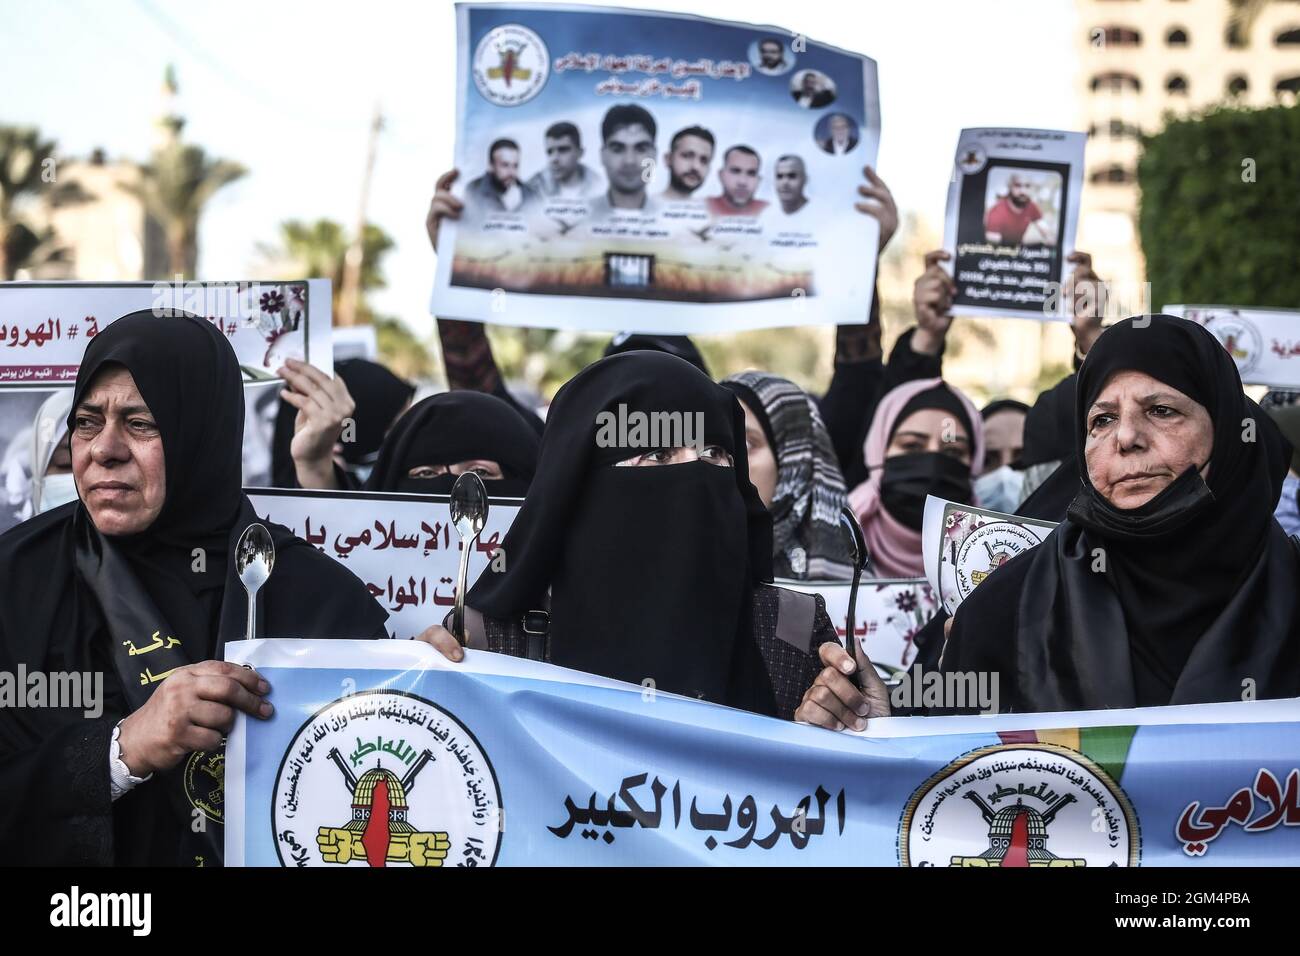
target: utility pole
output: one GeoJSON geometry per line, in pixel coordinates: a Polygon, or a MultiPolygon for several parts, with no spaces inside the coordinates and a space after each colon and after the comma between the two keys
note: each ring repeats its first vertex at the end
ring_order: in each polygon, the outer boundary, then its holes
{"type": "Polygon", "coordinates": [[[384,126],[380,105],[376,103],[370,129],[366,163],[361,188],[359,208],[352,239],[345,255],[344,270],[337,325],[346,327],[357,324],[357,309],[360,293],[361,273],[364,249],[363,241],[367,218],[368,199],[375,161],[379,134],[384,126]]]}

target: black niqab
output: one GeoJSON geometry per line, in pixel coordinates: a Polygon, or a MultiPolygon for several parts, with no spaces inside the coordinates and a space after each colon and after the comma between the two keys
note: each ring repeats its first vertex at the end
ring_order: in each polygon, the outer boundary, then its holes
{"type": "Polygon", "coordinates": [[[613,337],[604,350],[604,357],[640,350],[661,351],[688,361],[708,377],[712,378],[702,353],[696,345],[688,336],[681,335],[621,332],[613,337]]]}
{"type": "Polygon", "coordinates": [[[419,466],[448,465],[470,460],[495,460],[502,468],[502,478],[483,482],[490,496],[523,497],[537,467],[539,437],[520,414],[506,402],[492,395],[468,390],[455,390],[423,399],[402,416],[385,441],[376,464],[364,487],[368,490],[415,493],[448,493],[456,477],[448,474],[432,478],[410,478],[409,471],[419,466]]]}
{"type": "Polygon", "coordinates": [[[536,474],[528,496],[502,545],[509,561],[506,572],[485,571],[466,598],[470,605],[491,616],[505,618],[545,606],[549,589],[551,662],[613,678],[769,714],[774,710],[773,692],[753,637],[752,589],[771,578],[772,521],[748,477],[743,411],[734,396],[681,359],[659,352],[636,351],[608,357],[587,367],[559,391],[550,410],[536,474]],[[734,467],[726,468],[701,461],[665,466],[618,467],[615,463],[654,449],[597,446],[602,413],[620,414],[632,423],[634,414],[675,413],[703,415],[703,445],[721,445],[733,457],[734,467]]]}

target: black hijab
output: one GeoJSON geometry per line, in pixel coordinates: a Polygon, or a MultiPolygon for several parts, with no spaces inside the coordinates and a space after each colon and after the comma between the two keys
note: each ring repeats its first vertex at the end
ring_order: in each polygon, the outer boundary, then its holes
{"type": "Polygon", "coordinates": [[[177,637],[192,644],[184,649],[191,663],[211,656],[210,636],[215,636],[229,549],[229,533],[242,507],[241,454],[244,421],[242,375],[230,344],[211,322],[185,314],[156,315],[143,310],[123,317],[103,331],[88,344],[79,369],[67,426],[75,444],[77,411],[95,377],[110,364],[127,369],[157,425],[164,452],[166,497],[159,515],[143,534],[107,539],[96,531],[85,508],[78,509],[75,521],[80,532],[77,554],[79,566],[105,590],[105,599],[137,581],[177,637]]]}
{"type": "MultiPolygon", "coordinates": [[[[72,502],[21,524],[0,539],[0,670],[88,671],[103,674],[103,718],[87,720],[77,709],[0,709],[0,859],[56,864],[219,864],[223,827],[215,820],[196,833],[194,779],[185,760],[112,803],[106,773],[109,734],[117,720],[141,707],[173,668],[221,657],[225,641],[242,639],[248,602],[230,561],[239,533],[257,517],[240,487],[243,416],[242,377],[233,348],[214,325],[189,314],[136,312],[109,325],[90,342],[79,370],[70,427],[96,375],[116,365],[128,370],[158,427],[165,465],[165,498],[160,513],[145,531],[129,537],[100,534],[82,501],[72,502]]],[[[257,602],[260,636],[368,638],[382,634],[386,615],[357,578],[279,525],[266,523],[276,547],[276,568],[257,602]]],[[[198,755],[207,767],[220,764],[220,754],[198,755]]]]}
{"type": "Polygon", "coordinates": [[[976,434],[973,421],[965,405],[945,382],[940,382],[932,387],[916,393],[909,398],[895,416],[891,433],[886,439],[886,445],[892,440],[894,431],[914,412],[927,409],[935,409],[946,412],[955,417],[963,426],[970,439],[973,448],[976,434]]]}
{"type": "Polygon", "coordinates": [[[1019,685],[1026,711],[1240,700],[1248,678],[1260,697],[1290,696],[1300,690],[1300,605],[1296,598],[1297,554],[1272,516],[1291,451],[1275,426],[1243,392],[1235,364],[1213,335],[1196,323],[1169,315],[1130,318],[1103,332],[1080,369],[1073,428],[1081,488],[1062,523],[1043,545],[1021,559],[1027,570],[1018,611],[1019,685]],[[1192,467],[1144,506],[1125,510],[1114,507],[1090,484],[1084,451],[1089,407],[1116,371],[1139,370],[1205,406],[1214,425],[1208,482],[1192,467]]]}
{"type": "MultiPolygon", "coordinates": [[[[356,427],[352,441],[344,443],[342,456],[350,467],[365,467],[373,464],[388,431],[414,394],[414,386],[394,374],[381,364],[360,358],[340,360],[334,364],[335,374],[342,379],[354,401],[353,419],[356,427]]],[[[296,474],[290,450],[298,409],[280,398],[272,441],[272,484],[277,487],[297,488],[296,474]]]]}
{"type": "Polygon", "coordinates": [[[467,390],[456,390],[425,398],[402,415],[383,444],[377,463],[364,487],[369,490],[416,493],[449,493],[456,477],[448,474],[430,478],[409,478],[411,468],[430,465],[449,465],[473,459],[490,460],[500,463],[503,478],[483,482],[490,496],[523,497],[536,469],[540,441],[537,434],[512,406],[493,395],[467,390]]]}
{"type": "Polygon", "coordinates": [[[711,378],[705,359],[697,346],[687,335],[677,335],[622,332],[613,337],[604,350],[604,357],[635,350],[651,350],[664,352],[681,358],[689,362],[707,376],[711,378]]]}
{"type": "Polygon", "coordinates": [[[1072,459],[1074,447],[1071,438],[1074,421],[1074,406],[1077,387],[1077,373],[1072,373],[1054,386],[1041,393],[1026,414],[1021,464],[1026,467],[1051,462],[1062,462],[1072,459]]]}
{"type": "Polygon", "coordinates": [[[506,572],[485,571],[466,597],[470,606],[502,619],[544,606],[549,588],[551,661],[560,665],[673,692],[772,715],[775,707],[772,690],[753,638],[752,605],[754,587],[771,579],[772,521],[748,477],[743,411],[733,395],[683,360],[660,352],[634,351],[603,359],[587,367],[560,390],[549,412],[536,475],[528,496],[502,544],[509,563],[506,572]],[[602,412],[617,415],[621,406],[626,415],[678,412],[703,415],[703,444],[721,446],[733,457],[734,467],[726,468],[701,461],[666,466],[618,467],[615,463],[654,449],[598,446],[602,412]]]}

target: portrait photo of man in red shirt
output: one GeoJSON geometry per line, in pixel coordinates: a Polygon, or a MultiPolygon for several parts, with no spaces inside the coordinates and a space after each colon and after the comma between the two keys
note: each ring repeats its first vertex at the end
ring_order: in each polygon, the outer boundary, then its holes
{"type": "Polygon", "coordinates": [[[986,211],[984,221],[986,241],[1008,245],[1032,244],[1055,245],[1057,216],[1046,216],[1032,195],[1044,185],[1033,177],[1018,171],[1011,171],[1006,180],[1005,193],[999,195],[995,187],[992,191],[991,202],[986,211]]]}

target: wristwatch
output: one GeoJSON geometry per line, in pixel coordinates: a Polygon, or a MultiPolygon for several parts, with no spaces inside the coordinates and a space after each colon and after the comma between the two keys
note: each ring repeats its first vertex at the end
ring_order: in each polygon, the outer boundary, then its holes
{"type": "Polygon", "coordinates": [[[110,777],[111,797],[114,802],[121,796],[140,784],[151,778],[153,774],[143,777],[134,776],[121,757],[120,736],[121,720],[114,727],[111,739],[109,755],[110,759],[110,777]]]}

